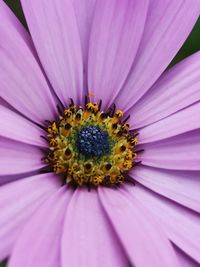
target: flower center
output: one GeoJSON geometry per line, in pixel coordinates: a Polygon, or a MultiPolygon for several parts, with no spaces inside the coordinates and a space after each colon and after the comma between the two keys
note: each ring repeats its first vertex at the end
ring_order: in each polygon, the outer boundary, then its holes
{"type": "Polygon", "coordinates": [[[65,182],[78,186],[97,186],[101,185],[110,186],[119,185],[125,181],[127,172],[136,164],[135,160],[137,156],[135,149],[137,142],[137,138],[129,130],[129,126],[126,122],[122,120],[123,116],[123,112],[119,110],[115,111],[115,105],[105,112],[100,110],[100,104],[92,103],[87,103],[84,108],[81,106],[76,106],[72,103],[64,112],[57,121],[53,121],[48,128],[49,149],[47,154],[46,161],[55,173],[63,175],[65,182]]]}
{"type": "Polygon", "coordinates": [[[90,157],[95,157],[105,155],[109,153],[110,144],[109,143],[108,137],[108,132],[103,130],[97,125],[98,126],[88,126],[84,127],[79,131],[77,139],[77,146],[78,150],[86,156],[90,157]]]}

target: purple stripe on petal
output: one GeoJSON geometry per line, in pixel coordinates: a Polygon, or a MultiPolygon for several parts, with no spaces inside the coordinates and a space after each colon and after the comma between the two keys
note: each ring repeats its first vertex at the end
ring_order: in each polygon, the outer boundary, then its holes
{"type": "Polygon", "coordinates": [[[30,219],[29,221],[25,226],[15,246],[9,262],[9,267],[19,267],[23,266],[30,267],[45,267],[43,266],[52,267],[61,266],[60,261],[60,241],[62,234],[63,228],[63,224],[66,211],[71,195],[71,190],[66,187],[62,187],[61,189],[54,193],[42,204],[30,219]],[[24,250],[26,252],[24,255],[24,250]],[[37,233],[37,237],[35,236],[37,233]]]}
{"type": "MultiPolygon", "coordinates": [[[[11,252],[16,241],[20,234],[22,229],[32,214],[44,200],[56,191],[60,187],[60,183],[56,176],[51,174],[44,174],[17,181],[0,187],[0,208],[1,212],[0,221],[0,260],[2,260],[8,256],[9,256],[11,252]]],[[[31,247],[27,248],[31,250],[31,247]]],[[[42,221],[41,224],[42,227],[42,221]]]]}
{"type": "Polygon", "coordinates": [[[136,54],[143,31],[145,21],[148,7],[148,0],[125,0],[121,1],[117,0],[97,0],[95,8],[94,16],[89,47],[88,72],[88,86],[90,92],[94,93],[96,99],[103,99],[104,108],[113,102],[113,97],[118,93],[127,77],[136,54]]]}
{"type": "Polygon", "coordinates": [[[151,0],[150,3],[149,10],[142,39],[138,53],[129,77],[123,89],[120,93],[115,102],[123,109],[126,111],[132,107],[148,90],[152,86],[169,64],[183,44],[199,16],[200,10],[200,2],[195,0],[151,0]]]}
{"type": "Polygon", "coordinates": [[[125,192],[121,190],[116,190],[110,189],[100,188],[99,193],[100,199],[103,206],[112,224],[124,247],[133,265],[139,267],[152,267],[159,266],[166,267],[179,266],[179,265],[176,259],[176,256],[170,243],[162,230],[160,226],[150,213],[134,198],[129,198],[125,192]]]}
{"type": "Polygon", "coordinates": [[[8,175],[24,173],[29,172],[36,170],[38,170],[44,166],[46,165],[42,159],[44,156],[42,152],[39,148],[19,142],[12,141],[12,140],[0,137],[0,174],[3,175],[8,175]]]}
{"type": "Polygon", "coordinates": [[[109,223],[99,202],[97,192],[93,189],[89,193],[87,189],[77,189],[74,194],[69,204],[66,215],[63,232],[62,243],[62,249],[61,253],[62,257],[62,262],[61,266],[86,267],[127,267],[128,265],[128,261],[109,223]]]}
{"type": "Polygon", "coordinates": [[[22,5],[29,28],[37,51],[42,64],[50,82],[61,101],[66,104],[68,99],[71,97],[77,101],[82,100],[82,96],[83,88],[82,90],[83,69],[81,47],[76,20],[73,7],[70,0],[50,0],[46,1],[36,0],[22,0],[22,5]]]}

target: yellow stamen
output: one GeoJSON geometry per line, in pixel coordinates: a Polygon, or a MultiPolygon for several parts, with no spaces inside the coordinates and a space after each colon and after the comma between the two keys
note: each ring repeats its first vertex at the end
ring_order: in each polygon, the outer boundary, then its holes
{"type": "Polygon", "coordinates": [[[125,179],[124,174],[133,167],[133,160],[136,160],[137,155],[133,150],[138,142],[137,138],[130,135],[129,131],[129,127],[128,123],[120,124],[120,119],[123,115],[122,110],[117,110],[114,115],[107,115],[110,114],[99,110],[99,105],[96,103],[87,103],[85,110],[82,106],[69,105],[69,108],[64,110],[64,116],[60,117],[60,121],[57,124],[54,120],[47,129],[50,148],[49,149],[49,153],[44,162],[48,162],[56,173],[61,174],[65,177],[66,183],[73,183],[79,186],[87,185],[90,186],[97,186],[102,185],[111,186],[123,183],[125,179]],[[109,152],[99,157],[95,156],[90,158],[80,152],[77,148],[77,138],[79,131],[88,126],[98,127],[97,126],[108,134],[109,144],[109,152]]]}

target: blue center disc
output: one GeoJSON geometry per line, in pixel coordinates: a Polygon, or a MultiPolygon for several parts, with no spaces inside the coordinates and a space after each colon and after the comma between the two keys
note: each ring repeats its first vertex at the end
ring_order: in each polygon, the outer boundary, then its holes
{"type": "Polygon", "coordinates": [[[102,156],[108,153],[110,148],[109,143],[108,135],[107,131],[103,131],[99,126],[87,126],[85,127],[84,127],[79,131],[76,144],[79,151],[88,157],[92,157],[97,156],[97,157],[102,156]]]}

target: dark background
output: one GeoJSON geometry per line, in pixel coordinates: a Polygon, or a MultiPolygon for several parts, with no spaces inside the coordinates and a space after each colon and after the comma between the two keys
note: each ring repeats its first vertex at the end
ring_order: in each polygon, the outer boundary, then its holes
{"type": "MultiPolygon", "coordinates": [[[[198,51],[200,51],[200,18],[199,18],[191,33],[186,41],[178,53],[169,66],[170,67],[186,57],[198,51]]],[[[20,4],[19,0],[4,0],[10,7],[16,15],[24,25],[27,28],[25,20],[23,14],[20,4]]],[[[7,265],[4,263],[0,263],[0,267],[4,267],[7,265]]]]}

